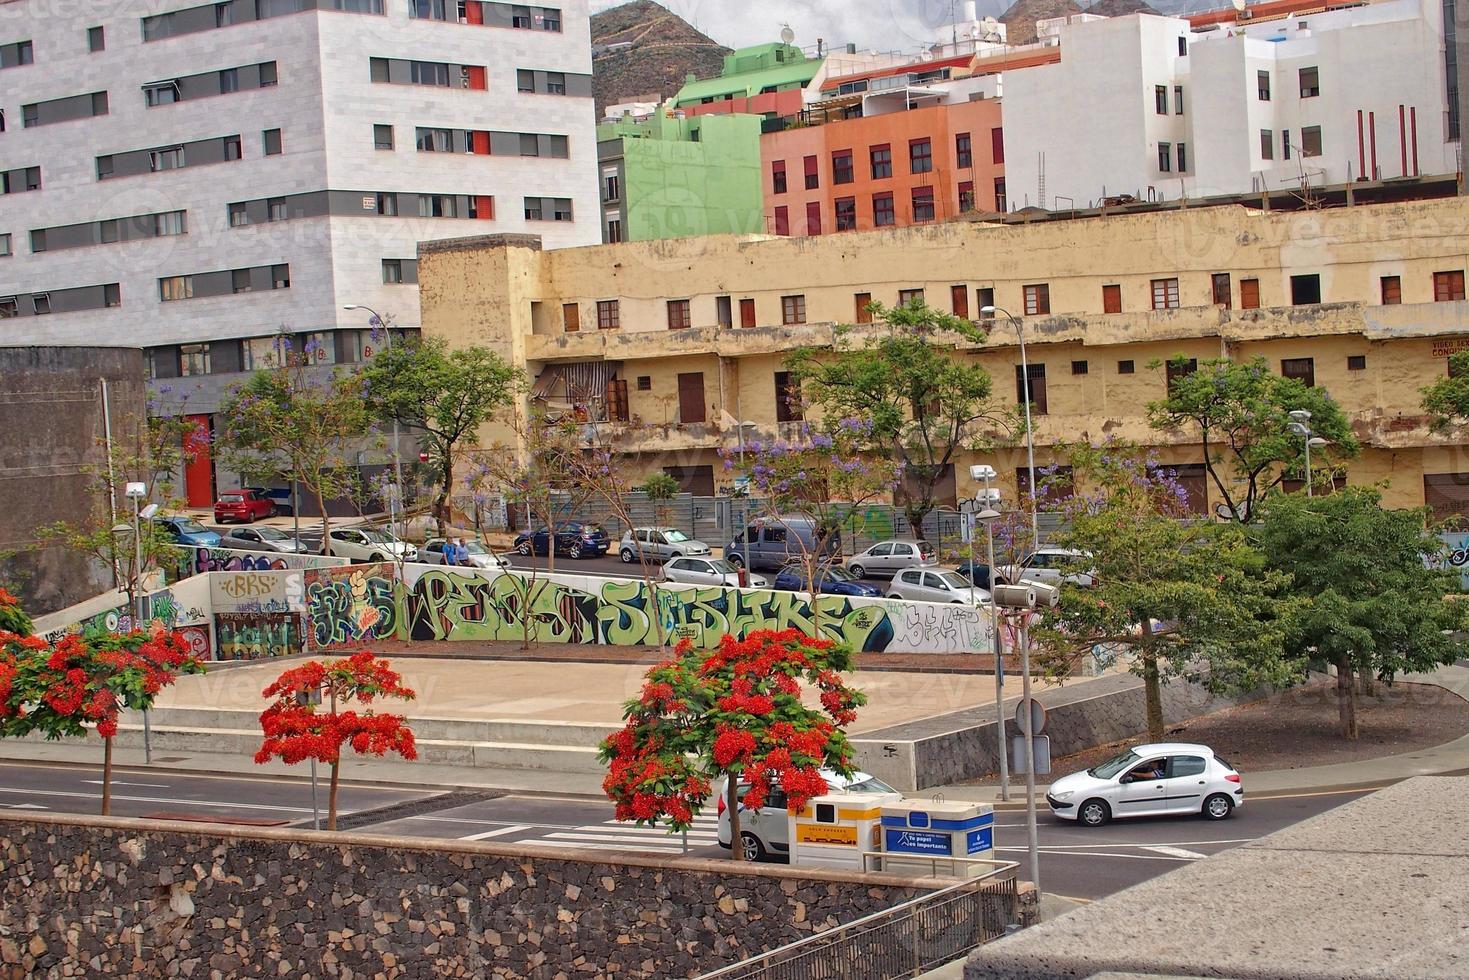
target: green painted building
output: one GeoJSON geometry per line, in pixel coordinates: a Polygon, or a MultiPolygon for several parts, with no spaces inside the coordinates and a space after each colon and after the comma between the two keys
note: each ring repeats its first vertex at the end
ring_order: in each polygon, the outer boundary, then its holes
{"type": "Polygon", "coordinates": [[[598,127],[603,242],[639,241],[708,235],[764,233],[760,153],[761,118],[750,115],[703,115],[687,117],[670,109],[661,109],[647,120],[614,122],[598,127]]]}
{"type": "Polygon", "coordinates": [[[676,108],[697,111],[747,112],[768,117],[792,115],[801,109],[801,92],[819,73],[824,60],[807,58],[800,49],[787,44],[773,43],[736,50],[725,56],[723,71],[719,77],[702,80],[691,78],[672,100],[676,108]]]}

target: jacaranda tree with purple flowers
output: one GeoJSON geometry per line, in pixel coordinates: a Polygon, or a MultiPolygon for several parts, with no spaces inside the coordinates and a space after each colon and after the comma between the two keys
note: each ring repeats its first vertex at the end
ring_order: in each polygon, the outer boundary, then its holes
{"type": "Polygon", "coordinates": [[[1218,693],[1286,686],[1304,678],[1304,658],[1287,650],[1288,627],[1299,605],[1287,594],[1288,576],[1273,571],[1240,524],[1192,520],[1186,490],[1169,469],[1131,444],[1109,443],[1099,448],[1080,446],[1069,451],[1079,486],[1090,488],[1072,497],[1066,506],[1068,526],[1053,543],[1085,554],[1075,569],[1094,575],[1093,586],[1062,585],[1060,608],[1046,613],[1031,634],[1041,651],[1037,660],[1053,675],[1067,676],[1085,656],[1114,654],[1144,680],[1147,731],[1154,742],[1165,735],[1161,688],[1172,677],[1197,682],[1218,693]]]}
{"type": "Polygon", "coordinates": [[[315,365],[319,355],[312,342],[298,351],[284,331],[277,339],[276,365],[256,371],[245,383],[232,387],[218,412],[216,438],[224,465],[254,477],[295,481],[315,498],[322,514],[322,552],[328,551],[330,526],[326,500],[351,493],[357,483],[354,456],[371,429],[362,377],[315,365]]]}
{"type": "Polygon", "coordinates": [[[863,451],[873,437],[873,421],[860,418],[842,418],[818,424],[803,424],[793,439],[746,444],[741,464],[739,452],[722,451],[725,468],[749,477],[749,495],[762,501],[765,521],[779,525],[796,516],[810,522],[815,532],[810,542],[800,534],[787,535],[788,542],[796,547],[791,559],[812,599],[812,635],[821,635],[815,594],[819,593],[824,563],[840,555],[840,529],[843,519],[853,509],[894,493],[902,469],[892,461],[863,451]]]}

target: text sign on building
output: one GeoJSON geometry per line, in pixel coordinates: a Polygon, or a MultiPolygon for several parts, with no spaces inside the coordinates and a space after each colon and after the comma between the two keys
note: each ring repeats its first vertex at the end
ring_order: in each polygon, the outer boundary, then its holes
{"type": "Polygon", "coordinates": [[[884,851],[890,853],[925,854],[951,856],[952,839],[951,834],[886,828],[885,833],[884,851]]]}
{"type": "Polygon", "coordinates": [[[802,824],[798,824],[796,829],[798,843],[843,846],[857,846],[857,829],[853,827],[802,824]]]}
{"type": "Polygon", "coordinates": [[[1432,341],[1432,357],[1448,357],[1455,353],[1469,349],[1469,338],[1450,338],[1432,341]]]}
{"type": "Polygon", "coordinates": [[[985,827],[969,831],[966,837],[966,851],[969,855],[993,849],[993,827],[985,827]]]}

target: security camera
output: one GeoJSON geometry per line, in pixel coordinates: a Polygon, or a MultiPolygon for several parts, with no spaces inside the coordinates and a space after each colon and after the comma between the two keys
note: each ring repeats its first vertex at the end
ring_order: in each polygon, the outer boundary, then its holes
{"type": "Polygon", "coordinates": [[[1055,608],[1059,606],[1060,596],[1060,590],[1058,586],[1041,583],[1029,583],[1035,594],[1035,605],[1038,607],[1055,608]]]}
{"type": "Polygon", "coordinates": [[[997,473],[995,469],[991,466],[981,464],[971,465],[969,470],[971,479],[980,482],[997,479],[997,473]]]}
{"type": "Polygon", "coordinates": [[[1036,595],[1032,583],[995,585],[992,591],[992,595],[996,604],[1001,607],[1009,609],[1033,609],[1036,604],[1036,595]]]}

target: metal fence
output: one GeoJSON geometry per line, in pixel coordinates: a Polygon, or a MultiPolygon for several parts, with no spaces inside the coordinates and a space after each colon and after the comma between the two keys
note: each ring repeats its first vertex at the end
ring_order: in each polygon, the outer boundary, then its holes
{"type": "Polygon", "coordinates": [[[894,980],[914,977],[960,958],[982,944],[1001,938],[1019,919],[1018,888],[1014,863],[995,872],[937,891],[811,937],[702,976],[699,980],[894,980]]]}

